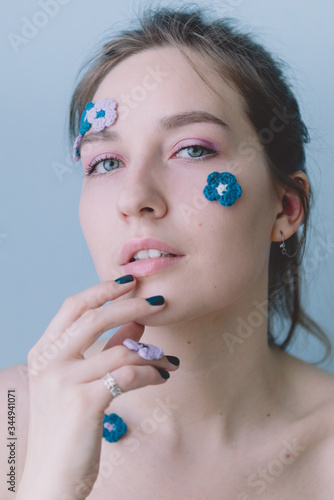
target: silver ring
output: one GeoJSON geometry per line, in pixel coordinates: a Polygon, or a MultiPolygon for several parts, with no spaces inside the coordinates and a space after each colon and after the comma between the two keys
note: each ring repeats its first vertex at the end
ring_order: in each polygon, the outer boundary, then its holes
{"type": "Polygon", "coordinates": [[[115,380],[110,373],[108,373],[100,380],[102,380],[108,389],[111,393],[114,398],[122,394],[122,391],[115,380]]]}

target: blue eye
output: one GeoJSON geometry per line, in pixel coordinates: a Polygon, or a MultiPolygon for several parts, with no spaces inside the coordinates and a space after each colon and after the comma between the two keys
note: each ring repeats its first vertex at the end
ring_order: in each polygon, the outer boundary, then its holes
{"type": "MultiPolygon", "coordinates": [[[[120,161],[114,158],[109,158],[111,159],[108,159],[98,163],[95,167],[97,169],[101,164],[101,168],[105,170],[106,171],[110,171],[115,169],[118,168],[120,161]]],[[[101,173],[103,173],[102,171],[101,173]]]]}
{"type": "Polygon", "coordinates": [[[106,158],[98,158],[96,159],[89,165],[87,173],[88,176],[94,173],[97,174],[104,174],[117,169],[119,168],[122,162],[122,161],[118,159],[115,157],[108,157],[106,158]]]}
{"type": "Polygon", "coordinates": [[[187,159],[198,159],[196,158],[202,159],[205,157],[209,156],[213,156],[216,154],[216,150],[210,149],[200,145],[191,145],[193,146],[189,146],[181,148],[176,154],[177,157],[179,157],[187,159]]]}

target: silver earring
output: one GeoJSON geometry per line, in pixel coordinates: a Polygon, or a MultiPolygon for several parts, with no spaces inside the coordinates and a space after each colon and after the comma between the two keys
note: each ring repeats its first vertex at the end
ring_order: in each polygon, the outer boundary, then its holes
{"type": "Polygon", "coordinates": [[[305,237],[305,225],[304,223],[303,231],[297,248],[294,254],[291,255],[287,253],[286,245],[283,233],[284,232],[280,231],[282,237],[282,241],[280,245],[281,251],[283,256],[284,255],[288,257],[288,258],[292,258],[296,256],[298,253],[302,245],[303,241],[305,237]]]}
{"type": "Polygon", "coordinates": [[[282,241],[280,245],[281,251],[282,254],[285,255],[287,254],[286,246],[283,233],[284,232],[280,231],[282,239],[282,241]]]}

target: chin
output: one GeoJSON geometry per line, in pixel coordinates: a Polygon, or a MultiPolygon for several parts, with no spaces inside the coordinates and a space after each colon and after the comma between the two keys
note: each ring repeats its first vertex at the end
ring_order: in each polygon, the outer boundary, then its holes
{"type": "MultiPolygon", "coordinates": [[[[136,320],[136,322],[144,326],[157,327],[170,327],[183,324],[205,315],[205,312],[201,311],[197,308],[190,307],[186,308],[182,305],[182,300],[178,301],[174,299],[169,299],[167,294],[159,293],[164,296],[166,300],[166,305],[161,311],[150,315],[143,316],[136,320]]],[[[158,295],[157,293],[151,295],[158,295]]]]}

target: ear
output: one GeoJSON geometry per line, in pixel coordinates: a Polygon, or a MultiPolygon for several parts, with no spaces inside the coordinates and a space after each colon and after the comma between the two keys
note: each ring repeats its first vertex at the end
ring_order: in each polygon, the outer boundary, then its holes
{"type": "MultiPolygon", "coordinates": [[[[279,206],[279,210],[271,234],[271,241],[275,241],[278,242],[282,240],[281,230],[283,233],[285,241],[296,232],[304,218],[304,212],[301,200],[297,193],[289,189],[284,189],[279,192],[279,197],[280,201],[279,206]]],[[[302,186],[308,197],[309,193],[309,182],[305,173],[301,171],[296,171],[289,177],[302,186]]]]}

